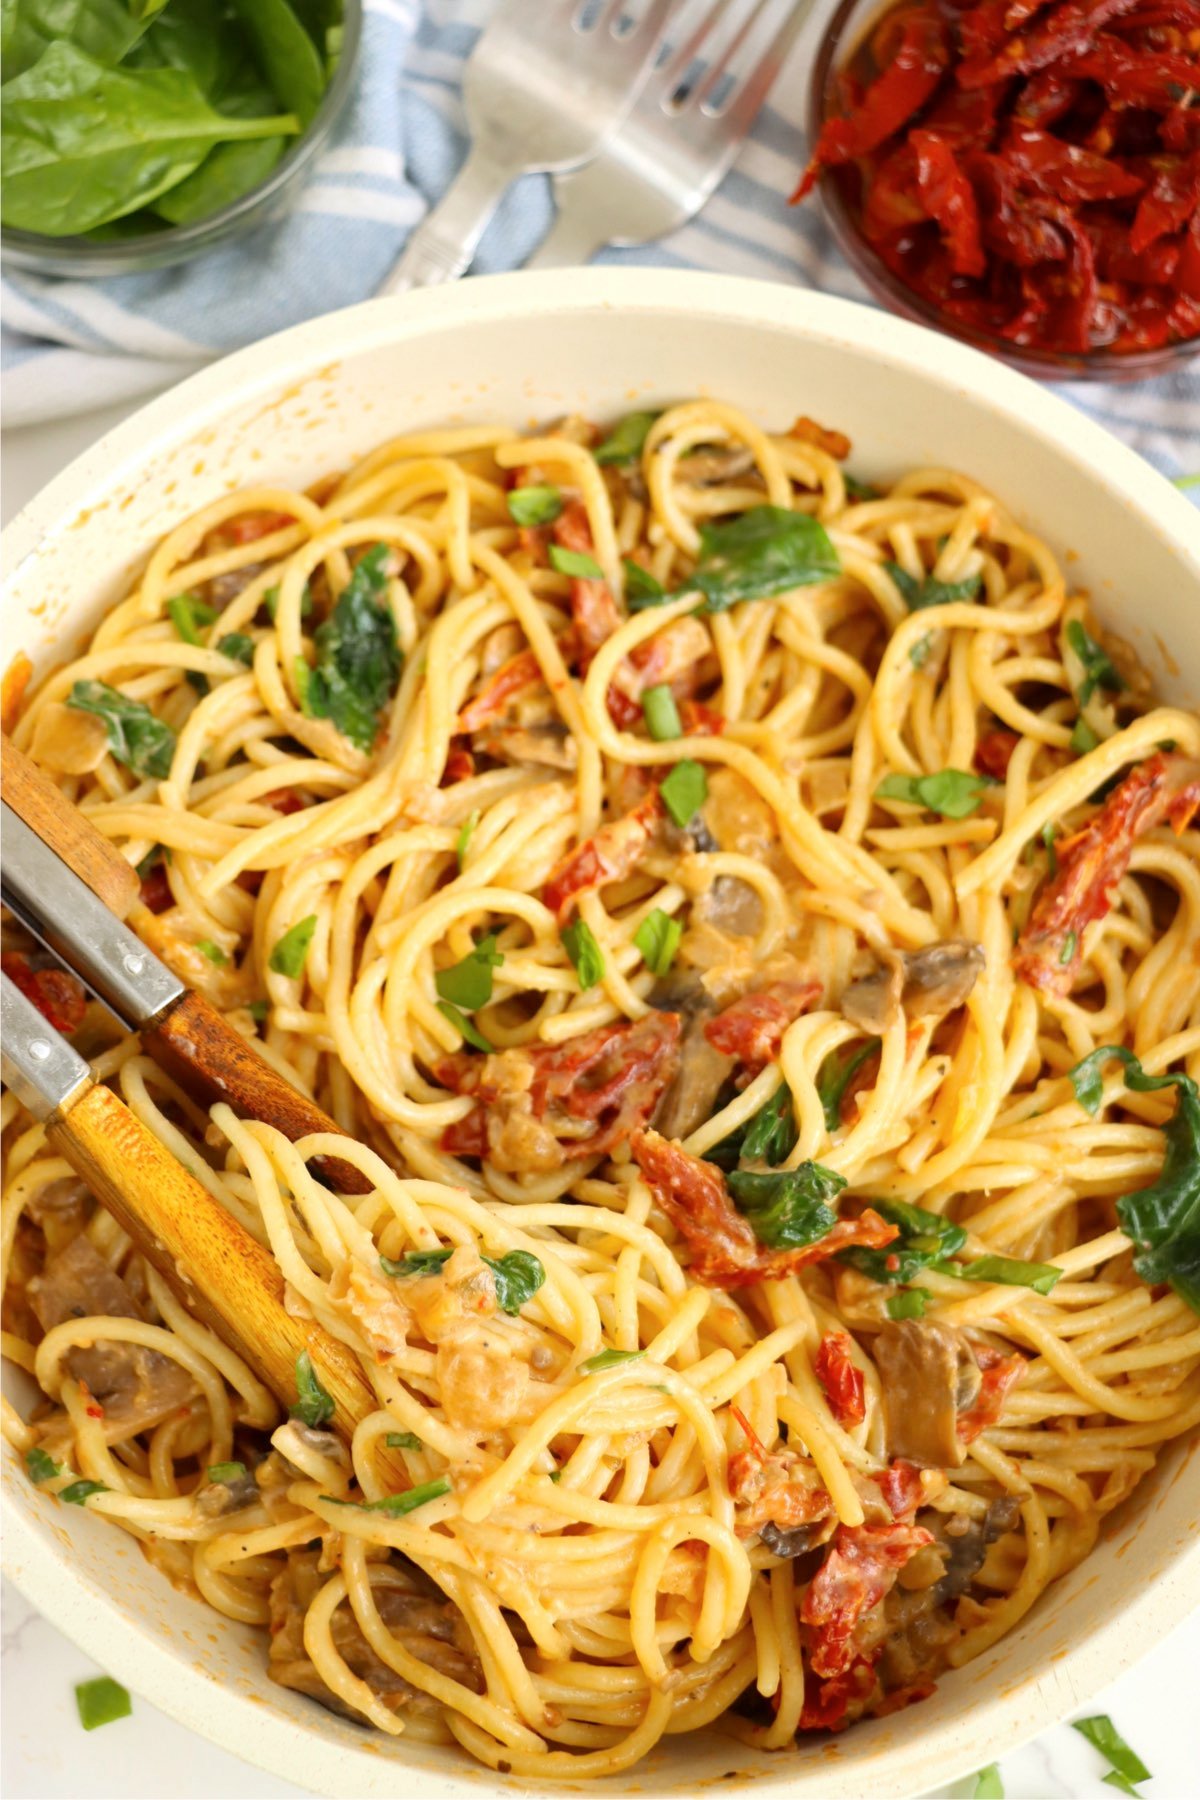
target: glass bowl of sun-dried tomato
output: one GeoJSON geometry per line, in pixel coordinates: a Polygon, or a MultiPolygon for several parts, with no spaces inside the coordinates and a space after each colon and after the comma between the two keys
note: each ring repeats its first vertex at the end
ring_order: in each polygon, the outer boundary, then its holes
{"type": "Polygon", "coordinates": [[[794,200],[818,187],[842,251],[876,297],[895,311],[967,340],[1038,376],[1057,378],[1131,378],[1160,371],[1200,350],[1200,0],[890,0],[843,0],[826,29],[813,70],[809,102],[812,156],[794,200]]]}

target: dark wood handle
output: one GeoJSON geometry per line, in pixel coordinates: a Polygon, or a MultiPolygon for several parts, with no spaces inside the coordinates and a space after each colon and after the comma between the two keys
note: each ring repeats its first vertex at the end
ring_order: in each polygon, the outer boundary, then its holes
{"type": "MultiPolygon", "coordinates": [[[[351,1350],[313,1321],[295,1318],[285,1310],[283,1276],[272,1255],[233,1218],[109,1089],[93,1086],[47,1133],[50,1143],[69,1161],[191,1313],[239,1353],[286,1406],[296,1399],[296,1358],[307,1349],[320,1380],[335,1402],[334,1428],[348,1442],[356,1425],[379,1405],[351,1350]]],[[[410,1485],[401,1465],[393,1470],[399,1489],[410,1485]]]]}
{"type": "Polygon", "coordinates": [[[0,741],[0,783],[5,801],[118,917],[124,919],[140,893],[138,874],[111,843],[81,813],[40,769],[4,735],[0,741]]]}
{"type": "MultiPolygon", "coordinates": [[[[145,1046],[162,1068],[205,1105],[225,1100],[236,1113],[269,1123],[293,1141],[314,1133],[346,1134],[318,1107],[278,1074],[234,1028],[198,993],[190,990],[157,1025],[142,1033],[145,1046]]],[[[319,1160],[321,1178],[339,1190],[357,1195],[371,1191],[373,1183],[352,1163],[328,1156],[319,1160]]]]}

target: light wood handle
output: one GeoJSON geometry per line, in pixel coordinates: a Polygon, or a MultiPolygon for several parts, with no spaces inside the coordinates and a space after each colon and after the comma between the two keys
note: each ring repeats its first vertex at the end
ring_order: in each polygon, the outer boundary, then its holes
{"type": "Polygon", "coordinates": [[[140,884],[136,871],[39,768],[4,735],[0,741],[0,783],[5,801],[118,917],[125,918],[139,894],[140,884]]]}
{"type": "MultiPolygon", "coordinates": [[[[307,1349],[320,1380],[336,1404],[332,1427],[348,1443],[356,1425],[379,1404],[351,1351],[312,1320],[297,1319],[285,1310],[283,1277],[273,1257],[199,1183],[114,1093],[95,1085],[47,1131],[50,1142],[69,1161],[191,1313],[239,1353],[287,1407],[296,1400],[296,1358],[307,1349]]],[[[380,1460],[399,1491],[411,1485],[402,1465],[381,1451],[380,1460]]]]}

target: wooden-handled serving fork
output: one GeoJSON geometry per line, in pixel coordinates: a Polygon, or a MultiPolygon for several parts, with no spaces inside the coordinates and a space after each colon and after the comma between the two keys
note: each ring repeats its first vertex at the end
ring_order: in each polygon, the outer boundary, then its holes
{"type": "MultiPolygon", "coordinates": [[[[3,1078],[47,1129],[47,1137],[118,1221],[188,1310],[239,1352],[286,1405],[296,1397],[296,1359],[306,1349],[336,1408],[333,1424],[345,1440],[378,1403],[350,1350],[311,1319],[299,1319],[285,1311],[283,1278],[273,1258],[110,1090],[94,1082],[88,1065],[6,976],[0,982],[3,1078]]],[[[137,896],[138,880],[123,858],[18,750],[3,740],[2,898],[6,906],[129,1027],[166,1071],[205,1105],[225,1099],[236,1112],[274,1125],[292,1139],[339,1129],[323,1112],[280,1077],[201,996],[188,990],[121,920],[137,896]]],[[[325,1158],[323,1176],[342,1191],[365,1193],[372,1185],[355,1165],[325,1158]]]]}

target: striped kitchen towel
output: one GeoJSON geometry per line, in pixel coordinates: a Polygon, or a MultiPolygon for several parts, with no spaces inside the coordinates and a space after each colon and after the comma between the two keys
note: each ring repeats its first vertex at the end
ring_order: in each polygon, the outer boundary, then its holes
{"type": "MultiPolygon", "coordinates": [[[[5,425],[18,425],[76,412],[166,385],[208,360],[295,323],[369,297],[392,266],[411,228],[444,190],[466,152],[460,73],[491,2],[484,0],[366,0],[364,43],[354,99],[293,213],[270,228],[179,267],[89,283],[9,275],[1,286],[5,425]]],[[[845,297],[867,298],[834,247],[817,204],[794,210],[785,204],[804,154],[800,123],[813,38],[830,6],[818,4],[734,168],[698,219],[670,237],[640,250],[603,252],[599,260],[702,268],[802,284],[845,297]]],[[[1063,385],[1065,395],[1173,477],[1200,470],[1200,358],[1171,375],[1122,385],[1063,385]]],[[[549,183],[531,176],[513,186],[488,230],[473,266],[478,273],[517,268],[539,243],[553,217],[549,183]]]]}

